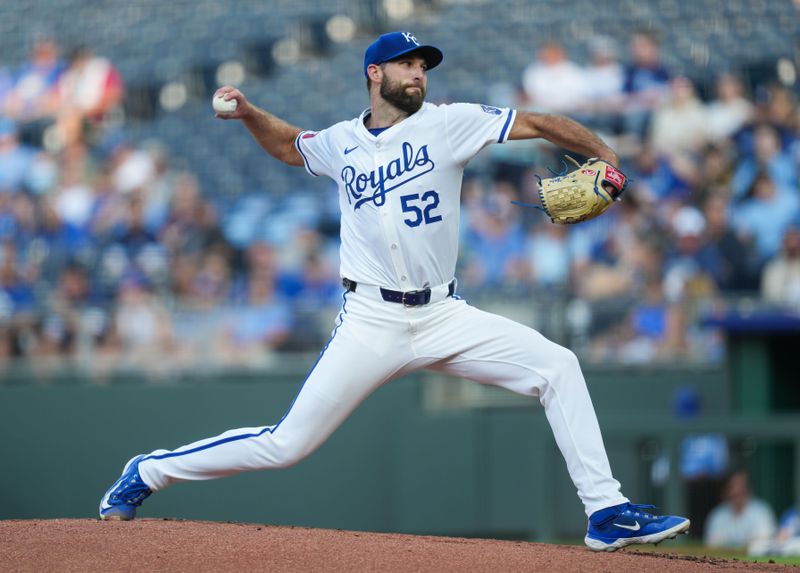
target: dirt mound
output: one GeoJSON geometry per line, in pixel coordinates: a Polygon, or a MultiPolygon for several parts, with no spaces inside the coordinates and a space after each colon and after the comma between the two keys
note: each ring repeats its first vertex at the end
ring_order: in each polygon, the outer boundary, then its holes
{"type": "Polygon", "coordinates": [[[142,570],[179,572],[216,571],[326,571],[339,572],[369,571],[492,572],[552,571],[562,573],[612,571],[616,573],[651,571],[667,572],[746,571],[790,571],[794,569],[780,565],[743,563],[739,561],[656,553],[639,553],[630,549],[613,553],[592,553],[586,548],[525,542],[371,533],[247,524],[145,519],[128,522],[105,522],[87,519],[59,520],[18,520],[0,521],[0,571],[77,571],[81,572],[142,570]]]}

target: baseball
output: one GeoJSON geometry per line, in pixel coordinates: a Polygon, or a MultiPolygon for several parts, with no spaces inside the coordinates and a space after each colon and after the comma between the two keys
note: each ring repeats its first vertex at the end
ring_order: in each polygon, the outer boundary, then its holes
{"type": "Polygon", "coordinates": [[[237,107],[237,102],[235,99],[227,100],[223,99],[223,96],[215,96],[212,100],[212,106],[215,112],[225,113],[229,113],[235,111],[237,107]]]}

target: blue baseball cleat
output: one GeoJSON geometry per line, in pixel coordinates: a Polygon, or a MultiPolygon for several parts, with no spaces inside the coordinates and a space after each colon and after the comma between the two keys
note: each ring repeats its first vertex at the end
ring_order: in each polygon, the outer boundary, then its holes
{"type": "Polygon", "coordinates": [[[135,518],[136,510],[153,491],[143,482],[138,470],[139,463],[146,456],[140,455],[128,461],[123,470],[122,474],[118,479],[106,492],[100,502],[99,509],[99,517],[103,520],[131,520],[135,518]]]}
{"type": "Polygon", "coordinates": [[[637,505],[626,503],[594,512],[590,518],[585,542],[588,547],[595,551],[613,551],[631,544],[643,544],[652,543],[657,544],[666,539],[675,538],[678,534],[687,533],[691,522],[685,518],[677,516],[660,516],[647,513],[647,509],[656,509],[650,505],[637,505]]]}

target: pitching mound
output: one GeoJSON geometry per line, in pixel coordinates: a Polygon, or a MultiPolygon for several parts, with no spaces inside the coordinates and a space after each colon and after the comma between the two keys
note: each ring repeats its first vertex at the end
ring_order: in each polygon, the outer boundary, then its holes
{"type": "Polygon", "coordinates": [[[740,561],[637,552],[630,549],[610,554],[598,554],[581,547],[523,542],[371,533],[245,524],[145,519],[129,522],[74,520],[22,521],[18,520],[0,521],[0,571],[51,571],[102,572],[127,570],[183,572],[211,571],[352,572],[370,571],[491,572],[551,571],[560,573],[612,571],[616,573],[651,571],[665,572],[750,571],[785,571],[793,569],[778,565],[744,563],[740,561]]]}

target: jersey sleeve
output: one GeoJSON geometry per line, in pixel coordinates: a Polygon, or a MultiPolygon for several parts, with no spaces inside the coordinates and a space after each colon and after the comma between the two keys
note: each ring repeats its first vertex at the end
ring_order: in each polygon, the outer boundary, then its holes
{"type": "Polygon", "coordinates": [[[509,108],[500,108],[479,104],[457,103],[446,106],[446,130],[449,145],[456,160],[460,163],[465,164],[487,145],[493,143],[504,143],[507,139],[514,121],[516,111],[509,108]]]}
{"type": "Polygon", "coordinates": [[[304,131],[300,132],[295,140],[295,146],[302,157],[305,168],[310,174],[315,176],[324,175],[330,176],[331,158],[330,133],[328,129],[317,132],[311,131],[304,131]]]}

